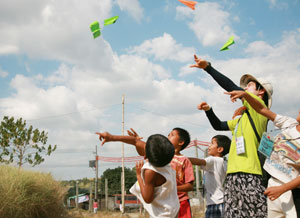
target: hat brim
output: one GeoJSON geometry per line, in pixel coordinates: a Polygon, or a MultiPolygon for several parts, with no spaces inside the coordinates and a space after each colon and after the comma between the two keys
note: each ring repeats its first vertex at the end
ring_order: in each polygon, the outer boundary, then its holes
{"type": "Polygon", "coordinates": [[[268,108],[271,108],[272,102],[272,95],[269,91],[259,80],[260,79],[258,79],[253,76],[249,74],[246,74],[242,76],[240,80],[240,87],[244,89],[248,86],[247,85],[250,81],[254,81],[258,83],[263,87],[266,92],[268,96],[268,108]]]}

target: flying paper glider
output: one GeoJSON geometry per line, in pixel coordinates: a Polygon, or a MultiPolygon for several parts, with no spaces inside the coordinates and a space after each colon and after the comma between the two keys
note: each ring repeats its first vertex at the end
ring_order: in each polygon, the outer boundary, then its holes
{"type": "Polygon", "coordinates": [[[94,39],[100,36],[101,34],[99,23],[100,22],[97,21],[93,22],[91,25],[90,23],[90,28],[93,34],[94,39]]]}
{"type": "Polygon", "coordinates": [[[117,20],[119,16],[115,16],[104,20],[104,25],[106,26],[107,25],[114,24],[117,20]]]}
{"type": "Polygon", "coordinates": [[[234,40],[234,36],[231,36],[229,39],[223,46],[220,50],[220,51],[229,50],[229,48],[228,47],[233,44],[235,43],[234,40]]]}
{"type": "Polygon", "coordinates": [[[189,7],[193,10],[195,10],[195,5],[198,3],[196,1],[192,1],[182,0],[177,0],[179,1],[185,5],[189,7]]]}

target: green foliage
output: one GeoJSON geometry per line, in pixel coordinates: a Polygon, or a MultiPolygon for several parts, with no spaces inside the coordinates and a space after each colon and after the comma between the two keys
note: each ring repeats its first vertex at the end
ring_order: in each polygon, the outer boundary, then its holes
{"type": "Polygon", "coordinates": [[[44,161],[42,154],[44,153],[49,156],[53,152],[56,150],[56,146],[46,145],[48,139],[47,132],[43,131],[39,131],[38,129],[33,129],[33,127],[26,128],[26,121],[20,118],[14,121],[14,117],[8,118],[10,117],[5,116],[2,121],[0,127],[0,162],[8,164],[16,161],[19,167],[26,163],[27,163],[33,166],[40,164],[44,161]]]}
{"type": "MultiPolygon", "coordinates": [[[[121,176],[122,168],[120,167],[117,168],[104,170],[103,175],[102,174],[100,181],[100,189],[101,193],[104,193],[105,189],[105,179],[108,179],[108,193],[111,194],[120,194],[121,192],[121,176]]],[[[129,190],[136,181],[136,172],[134,168],[132,169],[124,167],[125,177],[125,187],[126,193],[129,193],[129,190]]]]}
{"type": "Polygon", "coordinates": [[[2,165],[0,169],[0,218],[33,218],[38,217],[49,218],[60,217],[65,218],[67,217],[67,213],[63,205],[63,202],[66,191],[59,182],[55,181],[50,174],[27,171],[13,167],[2,165]]]}

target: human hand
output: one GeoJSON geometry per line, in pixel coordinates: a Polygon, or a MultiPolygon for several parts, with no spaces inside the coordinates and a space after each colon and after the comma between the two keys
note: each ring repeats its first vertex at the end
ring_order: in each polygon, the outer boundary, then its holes
{"type": "Polygon", "coordinates": [[[241,98],[244,97],[245,91],[237,90],[229,92],[224,92],[224,94],[230,95],[230,98],[232,102],[235,102],[237,98],[241,98]]]}
{"type": "Polygon", "coordinates": [[[142,160],[138,161],[136,163],[136,175],[139,176],[141,175],[141,170],[144,164],[144,161],[142,160]]]}
{"type": "Polygon", "coordinates": [[[127,130],[127,132],[129,136],[133,136],[136,137],[137,140],[140,140],[144,138],[142,137],[141,137],[136,133],[134,129],[130,128],[130,130],[127,130]]]}
{"type": "Polygon", "coordinates": [[[205,102],[202,102],[197,106],[198,110],[202,110],[206,111],[210,110],[211,107],[205,102]]]}
{"type": "Polygon", "coordinates": [[[233,119],[237,116],[244,114],[242,113],[248,108],[244,106],[243,106],[241,107],[240,107],[237,109],[235,111],[232,118],[233,119]]]}
{"type": "Polygon", "coordinates": [[[107,142],[112,141],[112,137],[113,137],[110,133],[106,132],[100,133],[101,132],[96,132],[97,135],[99,135],[99,140],[102,141],[101,145],[102,145],[107,142]]]}
{"type": "Polygon", "coordinates": [[[270,187],[265,190],[264,194],[267,195],[268,198],[272,201],[276,200],[279,196],[285,192],[285,190],[283,186],[282,185],[280,186],[276,186],[270,187]]]}
{"type": "Polygon", "coordinates": [[[190,65],[190,67],[194,67],[202,69],[205,69],[209,64],[206,60],[198,58],[194,53],[194,60],[196,63],[192,65],[190,65]]]}

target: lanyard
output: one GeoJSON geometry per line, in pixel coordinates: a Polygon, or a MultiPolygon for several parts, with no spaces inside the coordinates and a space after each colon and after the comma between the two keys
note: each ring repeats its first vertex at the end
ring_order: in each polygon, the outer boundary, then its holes
{"type": "Polygon", "coordinates": [[[241,127],[241,129],[240,127],[241,131],[241,136],[243,136],[242,125],[242,121],[240,117],[235,127],[234,134],[235,138],[238,138],[236,137],[238,126],[239,128],[239,123],[241,127]]]}

